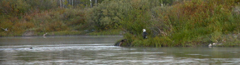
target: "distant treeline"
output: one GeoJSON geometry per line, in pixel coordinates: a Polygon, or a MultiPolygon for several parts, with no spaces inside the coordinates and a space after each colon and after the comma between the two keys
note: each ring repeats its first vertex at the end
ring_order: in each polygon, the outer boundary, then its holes
{"type": "MultiPolygon", "coordinates": [[[[92,3],[92,6],[95,6],[105,0],[92,0],[91,2],[88,0],[0,0],[0,26],[1,28],[0,32],[0,36],[22,36],[22,34],[30,32],[35,32],[35,33],[30,35],[40,35],[47,32],[60,31],[65,32],[71,30],[79,30],[79,27],[83,27],[81,26],[77,26],[84,22],[85,16],[84,17],[85,11],[83,10],[90,8],[92,3]],[[10,31],[6,31],[2,30],[7,28],[10,31]]],[[[82,34],[82,33],[77,32],[73,34],[82,34]]],[[[64,33],[67,34],[71,34],[73,33],[64,33]]]]}
{"type": "Polygon", "coordinates": [[[46,10],[60,8],[70,8],[72,7],[77,8],[81,8],[90,7],[92,3],[92,6],[97,5],[95,4],[100,3],[105,0],[92,0],[91,2],[88,0],[1,0],[0,3],[1,3],[0,6],[0,14],[3,15],[11,15],[9,14],[15,15],[22,14],[37,10],[46,10]]]}

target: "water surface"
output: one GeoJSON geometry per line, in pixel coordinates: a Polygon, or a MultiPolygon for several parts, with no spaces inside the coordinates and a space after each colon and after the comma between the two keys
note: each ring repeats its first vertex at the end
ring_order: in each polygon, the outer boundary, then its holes
{"type": "Polygon", "coordinates": [[[122,38],[122,36],[48,36],[47,38],[39,37],[0,37],[0,65],[240,65],[240,52],[239,47],[214,47],[210,48],[206,47],[164,47],[160,48],[140,47],[124,47],[112,46],[116,41],[122,38]],[[31,46],[34,49],[30,49],[31,46]]]}

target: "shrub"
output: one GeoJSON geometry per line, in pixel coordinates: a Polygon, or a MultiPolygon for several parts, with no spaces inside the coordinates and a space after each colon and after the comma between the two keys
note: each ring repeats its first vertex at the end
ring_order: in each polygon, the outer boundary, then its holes
{"type": "Polygon", "coordinates": [[[89,24],[93,24],[96,30],[99,31],[111,29],[115,29],[119,27],[120,23],[119,22],[121,21],[121,17],[125,16],[130,8],[130,4],[126,3],[127,0],[114,1],[116,0],[110,1],[107,0],[103,2],[102,3],[95,7],[94,7],[87,12],[88,15],[85,16],[87,16],[87,20],[89,24]]]}

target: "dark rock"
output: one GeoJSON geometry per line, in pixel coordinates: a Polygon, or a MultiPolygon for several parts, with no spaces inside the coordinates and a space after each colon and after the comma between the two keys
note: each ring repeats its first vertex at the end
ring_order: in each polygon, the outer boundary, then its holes
{"type": "Polygon", "coordinates": [[[122,39],[124,40],[121,40],[115,43],[114,46],[131,46],[127,43],[127,39],[122,39]]]}

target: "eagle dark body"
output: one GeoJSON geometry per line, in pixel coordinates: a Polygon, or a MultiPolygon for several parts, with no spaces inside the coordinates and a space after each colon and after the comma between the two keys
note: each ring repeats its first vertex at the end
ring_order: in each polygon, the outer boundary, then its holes
{"type": "Polygon", "coordinates": [[[146,39],[147,37],[147,32],[143,32],[143,38],[146,39]]]}

